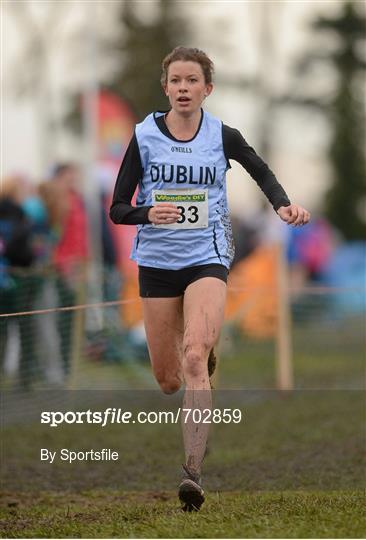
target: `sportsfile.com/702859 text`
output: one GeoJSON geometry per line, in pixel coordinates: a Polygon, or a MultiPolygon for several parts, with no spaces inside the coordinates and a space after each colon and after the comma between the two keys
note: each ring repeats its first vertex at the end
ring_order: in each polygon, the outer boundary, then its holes
{"type": "Polygon", "coordinates": [[[179,407],[176,411],[140,411],[138,412],[126,411],[119,408],[108,408],[102,411],[93,411],[89,409],[85,411],[45,411],[41,412],[41,424],[45,424],[51,427],[57,427],[63,424],[96,424],[102,427],[112,424],[175,424],[181,421],[184,423],[196,423],[217,424],[222,423],[227,424],[232,423],[237,424],[242,421],[242,410],[235,408],[213,408],[215,409],[183,408],[179,407]]]}

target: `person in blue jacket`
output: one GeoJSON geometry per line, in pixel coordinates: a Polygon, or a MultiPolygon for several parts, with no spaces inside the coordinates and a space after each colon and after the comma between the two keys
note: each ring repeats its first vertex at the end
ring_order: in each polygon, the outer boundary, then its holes
{"type": "MultiPolygon", "coordinates": [[[[281,219],[291,225],[298,226],[306,224],[310,217],[309,212],[297,204],[292,204],[271,170],[246,141],[238,130],[229,127],[203,109],[202,104],[212,91],[213,63],[203,51],[193,48],[177,47],[163,60],[161,84],[170,104],[170,110],[153,112],[137,125],[119,171],[110,212],[111,219],[115,224],[138,225],[131,256],[138,264],[140,289],[148,347],[154,375],[164,393],[175,393],[185,382],[184,409],[210,410],[212,405],[210,379],[215,367],[213,348],[218,341],[224,318],[227,276],[234,254],[234,248],[226,192],[226,172],[230,167],[230,159],[239,162],[250,174],[262,190],[281,219]],[[137,186],[138,192],[135,207],[130,204],[137,186]]],[[[185,511],[199,510],[204,500],[204,493],[201,484],[201,466],[205,454],[209,423],[194,423],[192,414],[187,414],[182,423],[186,462],[183,466],[184,474],[179,489],[179,497],[185,511]]]]}

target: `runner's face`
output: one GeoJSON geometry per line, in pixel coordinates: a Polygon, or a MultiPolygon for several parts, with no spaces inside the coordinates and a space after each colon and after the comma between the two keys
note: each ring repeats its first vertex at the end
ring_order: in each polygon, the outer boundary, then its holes
{"type": "Polygon", "coordinates": [[[168,69],[167,82],[164,89],[173,110],[182,115],[189,115],[199,110],[204,99],[212,92],[213,84],[206,84],[201,65],[199,63],[190,61],[176,61],[171,63],[168,69]]]}

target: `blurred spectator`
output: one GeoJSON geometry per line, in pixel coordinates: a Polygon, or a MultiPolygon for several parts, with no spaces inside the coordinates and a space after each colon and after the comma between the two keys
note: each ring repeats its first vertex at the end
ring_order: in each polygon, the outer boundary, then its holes
{"type": "Polygon", "coordinates": [[[332,287],[336,289],[332,295],[330,305],[331,312],[333,318],[336,313],[339,318],[349,315],[362,315],[364,328],[366,309],[365,293],[366,277],[366,242],[360,241],[348,242],[336,248],[323,271],[322,278],[325,285],[332,287]]]}
{"type": "MultiPolygon", "coordinates": [[[[63,163],[55,166],[51,179],[40,186],[40,191],[47,208],[54,245],[52,261],[57,274],[56,282],[58,295],[61,306],[71,306],[75,304],[77,292],[81,282],[83,265],[87,260],[88,252],[87,216],[79,189],[80,181],[80,172],[78,166],[73,163],[63,163]]],[[[70,311],[58,313],[58,325],[61,342],[61,347],[65,374],[69,372],[72,340],[72,329],[74,312],[70,311]]]]}
{"type": "MultiPolygon", "coordinates": [[[[51,265],[53,249],[53,242],[46,205],[40,194],[40,189],[30,184],[27,194],[22,202],[22,206],[31,224],[32,236],[32,250],[34,255],[33,266],[33,274],[38,277],[38,285],[33,310],[56,308],[58,304],[56,285],[51,265]]],[[[37,356],[45,378],[48,383],[55,384],[62,384],[64,380],[59,333],[57,327],[57,314],[52,312],[34,316],[36,334],[34,338],[37,356]]]]}
{"type": "MultiPolygon", "coordinates": [[[[21,205],[24,196],[25,179],[20,176],[8,177],[2,181],[2,188],[0,196],[0,313],[13,313],[31,310],[37,290],[37,278],[29,271],[35,257],[32,248],[32,227],[21,205]]],[[[34,320],[30,315],[0,319],[0,353],[1,363],[3,368],[8,342],[9,332],[11,325],[17,324],[19,329],[20,345],[19,378],[22,387],[28,387],[31,381],[31,376],[35,374],[37,370],[33,338],[34,320]]]]}
{"type": "Polygon", "coordinates": [[[320,281],[334,249],[335,239],[335,235],[331,227],[323,217],[318,217],[314,216],[311,221],[305,228],[289,228],[289,234],[287,250],[287,257],[289,264],[291,283],[294,290],[300,292],[304,284],[308,281],[320,281]]]}
{"type": "Polygon", "coordinates": [[[111,204],[112,194],[115,178],[115,170],[112,171],[105,167],[99,166],[96,171],[96,180],[99,186],[100,192],[100,206],[101,214],[100,218],[101,228],[102,253],[103,275],[103,300],[108,301],[115,300],[119,297],[122,285],[122,273],[118,267],[119,255],[117,242],[115,238],[109,217],[109,209],[111,204]]]}
{"type": "Polygon", "coordinates": [[[252,223],[244,219],[234,215],[231,220],[232,225],[232,229],[235,246],[235,253],[232,265],[233,267],[240,261],[245,258],[249,256],[252,251],[257,247],[258,243],[256,231],[255,227],[252,226],[252,223]]]}
{"type": "Polygon", "coordinates": [[[81,263],[85,262],[88,256],[87,217],[82,198],[79,191],[80,187],[80,170],[74,163],[64,163],[56,166],[49,185],[49,206],[50,222],[56,234],[56,242],[53,257],[54,264],[64,278],[70,282],[72,288],[73,279],[81,263]]]}
{"type": "Polygon", "coordinates": [[[21,203],[22,208],[29,221],[32,233],[32,250],[34,257],[33,264],[39,267],[42,267],[49,262],[50,253],[51,249],[50,234],[47,211],[44,203],[41,198],[37,189],[33,184],[29,184],[28,189],[24,194],[24,197],[21,203]]]}

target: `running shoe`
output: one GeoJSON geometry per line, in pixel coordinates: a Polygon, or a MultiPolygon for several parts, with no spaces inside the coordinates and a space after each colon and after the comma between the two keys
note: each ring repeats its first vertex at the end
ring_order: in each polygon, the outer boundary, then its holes
{"type": "Polygon", "coordinates": [[[182,465],[184,470],[184,474],[181,482],[179,486],[179,498],[182,504],[182,509],[186,512],[199,511],[201,506],[204,501],[204,492],[201,486],[201,479],[199,475],[195,472],[189,469],[186,465],[182,465]]]}

